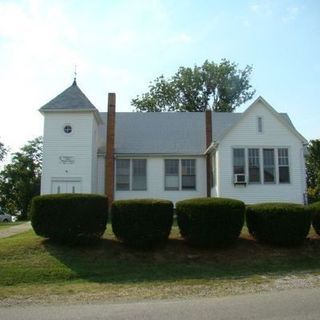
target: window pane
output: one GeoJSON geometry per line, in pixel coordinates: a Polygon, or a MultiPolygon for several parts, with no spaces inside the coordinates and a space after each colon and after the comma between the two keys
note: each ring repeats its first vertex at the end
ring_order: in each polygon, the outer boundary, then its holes
{"type": "Polygon", "coordinates": [[[259,153],[259,149],[255,149],[248,149],[248,153],[249,171],[249,182],[254,183],[259,183],[260,181],[260,166],[259,153]]]}
{"type": "Polygon", "coordinates": [[[234,170],[234,174],[244,174],[245,172],[245,150],[243,149],[233,149],[233,158],[234,170]]]}
{"type": "Polygon", "coordinates": [[[274,156],[274,149],[263,149],[263,155],[264,173],[264,182],[271,183],[271,182],[275,182],[275,175],[274,156]]]}
{"type": "Polygon", "coordinates": [[[166,176],[165,179],[165,190],[178,190],[179,188],[179,177],[177,176],[166,176]]]}
{"type": "Polygon", "coordinates": [[[279,167],[279,183],[288,183],[290,182],[289,173],[289,167],[287,166],[285,167],[279,167]]]}
{"type": "Polygon", "coordinates": [[[181,160],[182,168],[182,189],[195,189],[196,185],[195,172],[195,160],[193,159],[183,159],[185,160],[181,160]]]}
{"type": "Polygon", "coordinates": [[[146,190],[146,160],[144,159],[136,159],[132,160],[133,179],[132,182],[132,190],[146,190]]]}
{"type": "Polygon", "coordinates": [[[165,190],[178,190],[179,188],[179,160],[175,159],[166,159],[165,162],[165,190]]]}
{"type": "Polygon", "coordinates": [[[165,174],[168,175],[178,175],[179,173],[179,160],[173,159],[175,160],[165,160],[165,174]]]}
{"type": "Polygon", "coordinates": [[[116,190],[129,190],[130,186],[130,160],[128,159],[117,159],[116,162],[116,190]]]}
{"type": "Polygon", "coordinates": [[[288,183],[290,182],[289,169],[288,148],[279,148],[278,150],[278,154],[279,172],[279,183],[288,183]]]}

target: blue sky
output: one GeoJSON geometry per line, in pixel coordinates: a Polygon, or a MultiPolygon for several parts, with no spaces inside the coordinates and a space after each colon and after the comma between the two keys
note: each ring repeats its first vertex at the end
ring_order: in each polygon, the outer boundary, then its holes
{"type": "MultiPolygon", "coordinates": [[[[43,119],[37,110],[72,83],[75,63],[77,65],[79,86],[100,111],[106,111],[107,92],[117,92],[117,111],[132,111],[131,99],[147,90],[148,83],[161,74],[169,76],[176,72],[179,66],[201,65],[206,59],[217,62],[225,58],[237,63],[241,69],[248,64],[253,66],[251,83],[257,91],[256,96],[262,95],[276,110],[288,113],[297,129],[308,139],[320,138],[319,120],[320,64],[320,1],[297,1],[292,0],[272,1],[137,0],[101,1],[60,0],[51,1],[29,0],[14,1],[0,0],[0,83],[1,93],[0,140],[15,151],[28,140],[42,134],[43,119]]],[[[246,105],[236,111],[243,111],[246,105]]]]}

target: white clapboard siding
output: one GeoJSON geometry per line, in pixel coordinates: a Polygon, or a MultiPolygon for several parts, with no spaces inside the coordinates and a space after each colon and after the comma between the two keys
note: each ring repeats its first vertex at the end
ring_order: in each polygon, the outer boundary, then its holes
{"type": "MultiPolygon", "coordinates": [[[[184,159],[196,159],[196,190],[188,190],[166,191],[164,187],[165,177],[165,170],[164,159],[170,159],[167,157],[147,157],[147,180],[147,190],[143,191],[115,191],[115,199],[125,199],[148,198],[157,198],[170,200],[175,203],[180,200],[197,197],[206,197],[206,176],[205,157],[184,157],[184,159]]],[[[99,165],[101,175],[103,171],[102,165],[99,165]]],[[[183,159],[180,157],[176,157],[173,159],[183,159]]],[[[116,185],[116,178],[115,183],[116,185]]]]}
{"type": "Polygon", "coordinates": [[[51,187],[52,179],[75,179],[81,181],[81,192],[92,192],[95,181],[93,181],[94,169],[97,165],[94,162],[93,152],[96,147],[93,142],[93,134],[95,126],[95,119],[92,112],[46,112],[44,118],[44,136],[43,171],[41,185],[41,194],[47,194],[51,193],[51,187]],[[74,164],[63,164],[59,159],[60,156],[71,156],[74,160],[74,164]],[[73,129],[72,134],[65,134],[63,129],[66,124],[70,124],[73,129]]]}
{"type": "MultiPolygon", "coordinates": [[[[305,191],[305,174],[303,154],[303,143],[301,139],[290,130],[262,103],[258,102],[223,139],[219,143],[217,155],[217,184],[217,196],[234,198],[242,200],[246,203],[258,203],[270,201],[275,202],[288,202],[303,203],[303,195],[305,191]],[[242,186],[235,186],[233,183],[233,148],[239,148],[241,147],[261,147],[272,148],[285,147],[289,149],[290,179],[290,184],[248,184],[246,187],[242,186]],[[258,117],[262,117],[263,125],[263,133],[258,133],[258,117]]],[[[263,166],[262,161],[259,166],[263,166]]]]}

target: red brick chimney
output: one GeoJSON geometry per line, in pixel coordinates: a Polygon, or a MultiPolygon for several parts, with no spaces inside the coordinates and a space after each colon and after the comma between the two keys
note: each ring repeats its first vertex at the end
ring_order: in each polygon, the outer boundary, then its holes
{"type": "Polygon", "coordinates": [[[110,207],[114,198],[114,172],[115,168],[114,163],[114,155],[115,133],[115,119],[116,115],[115,113],[116,101],[116,97],[115,93],[108,93],[108,105],[107,122],[106,145],[105,173],[105,194],[108,198],[109,207],[110,207]]]}
{"type": "MultiPolygon", "coordinates": [[[[205,116],[206,136],[206,148],[208,148],[212,142],[212,111],[210,110],[206,110],[205,112],[205,116]]],[[[207,197],[211,197],[211,184],[212,166],[212,162],[211,155],[207,153],[206,158],[206,167],[207,193],[207,197]]]]}

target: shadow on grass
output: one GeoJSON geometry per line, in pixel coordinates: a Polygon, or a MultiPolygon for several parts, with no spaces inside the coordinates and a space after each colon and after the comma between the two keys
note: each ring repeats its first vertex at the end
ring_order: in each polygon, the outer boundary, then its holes
{"type": "Polygon", "coordinates": [[[103,239],[96,246],[85,246],[73,247],[57,245],[48,240],[44,240],[43,244],[47,252],[72,271],[74,278],[99,283],[106,283],[121,284],[143,282],[168,281],[176,281],[196,279],[203,281],[218,279],[242,278],[258,275],[283,275],[295,272],[320,270],[320,239],[308,239],[303,245],[293,248],[272,247],[260,244],[249,238],[240,238],[236,244],[227,248],[213,249],[203,249],[188,246],[184,241],[176,238],[170,238],[166,246],[150,251],[140,251],[128,248],[116,240],[112,239],[103,239]]]}

